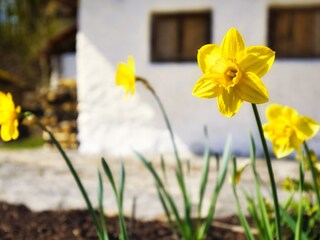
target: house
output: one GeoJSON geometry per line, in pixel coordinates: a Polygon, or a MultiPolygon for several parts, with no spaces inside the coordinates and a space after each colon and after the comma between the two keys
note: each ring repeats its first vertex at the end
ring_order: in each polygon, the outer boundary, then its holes
{"type": "MultiPolygon", "coordinates": [[[[198,99],[191,94],[194,85],[201,75],[196,59],[197,49],[205,43],[220,43],[224,35],[230,27],[236,27],[243,35],[246,45],[267,45],[276,50],[276,61],[268,74],[262,78],[268,89],[270,97],[269,103],[258,106],[263,123],[265,107],[270,103],[277,103],[294,107],[301,113],[320,121],[319,101],[320,91],[319,77],[320,61],[320,0],[159,0],[80,0],[78,10],[77,57],[78,110],[79,114],[78,121],[80,148],[81,152],[123,156],[132,155],[134,150],[148,154],[171,153],[172,148],[162,115],[156,102],[148,91],[141,85],[137,84],[137,93],[125,99],[123,90],[115,86],[115,71],[118,63],[126,61],[129,54],[135,57],[137,75],[145,77],[152,85],[163,102],[177,139],[179,149],[184,156],[203,152],[205,141],[203,130],[204,126],[208,127],[210,145],[213,151],[222,152],[227,138],[232,134],[233,150],[236,154],[247,155],[249,151],[249,131],[254,134],[260,154],[261,150],[256,125],[250,103],[244,103],[239,112],[231,120],[218,113],[216,99],[198,99]]],[[[320,154],[320,135],[311,142],[311,146],[320,154]]]]}

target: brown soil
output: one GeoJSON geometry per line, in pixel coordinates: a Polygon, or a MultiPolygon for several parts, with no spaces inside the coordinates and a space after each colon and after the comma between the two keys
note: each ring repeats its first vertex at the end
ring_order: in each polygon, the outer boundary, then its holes
{"type": "MultiPolygon", "coordinates": [[[[90,216],[86,210],[45,211],[39,212],[33,212],[23,205],[14,205],[3,202],[0,202],[0,239],[3,240],[97,240],[97,236],[92,222],[90,216]]],[[[129,231],[130,240],[173,240],[175,239],[170,229],[167,224],[159,221],[132,221],[127,218],[127,224],[129,231]]],[[[245,238],[238,226],[238,222],[237,217],[231,217],[213,221],[213,226],[210,230],[208,239],[236,239],[241,240],[245,238]]],[[[107,216],[107,223],[110,236],[110,240],[117,240],[118,232],[118,220],[116,216],[113,217],[107,216]]]]}

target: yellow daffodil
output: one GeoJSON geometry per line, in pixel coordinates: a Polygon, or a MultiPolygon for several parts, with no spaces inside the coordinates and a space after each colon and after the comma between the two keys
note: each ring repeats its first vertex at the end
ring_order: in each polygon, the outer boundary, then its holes
{"type": "Polygon", "coordinates": [[[128,63],[119,63],[116,73],[116,85],[119,86],[123,86],[127,96],[129,93],[133,95],[135,92],[135,83],[136,79],[135,74],[135,65],[134,60],[132,56],[129,56],[128,59],[128,63]]]}
{"type": "Polygon", "coordinates": [[[21,110],[20,106],[15,107],[11,94],[9,93],[6,94],[2,92],[0,92],[0,117],[1,133],[1,137],[3,141],[9,141],[13,139],[17,139],[19,135],[18,126],[18,116],[21,110]]]}
{"type": "Polygon", "coordinates": [[[219,110],[222,114],[228,117],[232,117],[239,109],[243,101],[258,104],[264,103],[268,101],[268,93],[266,88],[260,79],[268,72],[274,62],[275,52],[264,46],[258,46],[246,47],[242,37],[235,28],[231,28],[225,36],[220,47],[218,44],[209,44],[205,45],[199,49],[197,58],[199,66],[203,73],[203,75],[196,83],[193,90],[193,95],[202,98],[218,98],[217,102],[219,110]]]}
{"type": "Polygon", "coordinates": [[[265,137],[272,142],[274,152],[278,159],[279,158],[286,157],[296,149],[300,153],[301,144],[305,141],[313,137],[319,130],[319,124],[311,118],[305,116],[299,115],[295,109],[289,107],[276,104],[272,104],[267,107],[266,112],[266,116],[268,123],[264,124],[263,128],[265,137]]]}

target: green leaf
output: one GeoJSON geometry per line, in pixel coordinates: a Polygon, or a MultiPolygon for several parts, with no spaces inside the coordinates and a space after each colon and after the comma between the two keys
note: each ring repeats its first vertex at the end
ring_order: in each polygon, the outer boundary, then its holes
{"type": "Polygon", "coordinates": [[[227,140],[227,142],[224,151],[218,174],[218,176],[215,189],[217,189],[214,191],[218,192],[220,191],[224,183],[228,168],[229,163],[232,156],[231,155],[231,138],[230,136],[227,140]]]}
{"type": "Polygon", "coordinates": [[[123,161],[121,161],[120,173],[119,190],[119,201],[121,205],[122,208],[123,206],[123,197],[124,193],[125,177],[125,171],[123,161]]]}
{"type": "Polygon", "coordinates": [[[299,173],[300,177],[299,190],[299,195],[300,199],[298,209],[298,214],[296,226],[295,233],[295,240],[299,240],[301,239],[302,229],[302,224],[303,206],[303,199],[302,201],[303,195],[304,175],[304,164],[303,160],[300,160],[300,164],[299,173]]]}
{"type": "Polygon", "coordinates": [[[187,239],[188,235],[187,234],[186,227],[182,220],[181,219],[178,209],[172,197],[166,189],[162,181],[152,165],[144,158],[144,156],[137,152],[134,152],[137,156],[148,170],[149,170],[155,181],[156,185],[158,188],[160,192],[160,194],[162,194],[166,200],[170,209],[171,214],[175,217],[176,222],[180,231],[181,235],[187,239]]]}
{"type": "Polygon", "coordinates": [[[204,156],[204,162],[201,175],[200,187],[199,196],[198,214],[198,218],[200,218],[201,217],[202,207],[204,196],[208,180],[209,171],[210,161],[210,149],[208,135],[207,129],[206,126],[204,130],[206,139],[206,144],[204,156]]]}
{"type": "Polygon", "coordinates": [[[264,227],[261,220],[260,212],[255,203],[254,199],[251,197],[245,192],[246,200],[248,207],[248,211],[253,219],[255,225],[258,229],[260,239],[262,240],[266,239],[264,233],[265,232],[264,227]]]}
{"type": "Polygon", "coordinates": [[[99,208],[100,222],[102,226],[103,235],[103,239],[105,240],[109,240],[107,228],[106,221],[104,214],[103,199],[103,184],[101,174],[99,170],[98,172],[98,202],[99,208]]]}
{"type": "Polygon", "coordinates": [[[108,164],[107,163],[103,157],[102,159],[102,164],[104,171],[106,174],[110,183],[114,193],[117,199],[118,199],[118,194],[115,182],[111,171],[108,164]]]}
{"type": "Polygon", "coordinates": [[[249,225],[241,209],[241,206],[236,189],[235,180],[236,172],[237,168],[236,164],[236,160],[237,159],[233,158],[233,162],[232,181],[232,186],[233,192],[236,202],[237,211],[239,219],[241,224],[244,229],[246,237],[250,240],[254,240],[254,237],[252,233],[249,225]]]}
{"type": "MultiPolygon", "coordinates": [[[[293,233],[294,233],[296,228],[296,223],[294,219],[288,214],[284,208],[280,206],[280,208],[281,216],[284,224],[285,222],[293,233]]],[[[305,232],[302,232],[301,235],[301,240],[308,240],[308,238],[305,232]]]]}
{"type": "Polygon", "coordinates": [[[306,142],[303,143],[306,154],[306,155],[310,168],[313,182],[316,195],[318,206],[318,214],[319,218],[318,218],[320,221],[320,186],[318,185],[317,178],[316,169],[315,171],[314,163],[312,161],[310,151],[306,142]]]}
{"type": "Polygon", "coordinates": [[[256,191],[259,209],[261,213],[261,217],[263,229],[265,230],[264,234],[268,240],[273,240],[272,232],[269,220],[267,213],[266,208],[261,192],[258,174],[256,168],[255,159],[256,161],[256,150],[254,140],[251,134],[250,136],[251,141],[250,151],[250,155],[252,167],[254,175],[256,191]]]}
{"type": "Polygon", "coordinates": [[[78,187],[85,201],[90,214],[95,226],[97,234],[99,239],[103,239],[103,233],[96,214],[93,208],[92,204],[84,187],[72,163],[60,144],[56,139],[55,137],[46,127],[42,126],[42,129],[48,133],[53,143],[57,148],[63,158],[75,180],[78,187]]]}
{"type": "Polygon", "coordinates": [[[209,208],[205,221],[201,227],[200,226],[198,237],[199,235],[199,239],[205,239],[205,235],[206,236],[214,216],[216,204],[219,194],[225,180],[226,175],[231,157],[231,137],[229,137],[225,146],[222,162],[220,167],[219,170],[213,194],[211,198],[211,202],[209,208]]]}
{"type": "Polygon", "coordinates": [[[161,155],[161,168],[163,176],[165,182],[167,183],[168,179],[167,180],[167,175],[166,166],[163,155],[161,155]]]}
{"type": "Polygon", "coordinates": [[[114,179],[113,175],[107,163],[103,157],[102,160],[102,164],[104,171],[106,174],[112,187],[116,200],[118,208],[118,212],[120,229],[120,234],[119,239],[124,240],[128,239],[126,227],[124,218],[123,213],[123,209],[122,205],[124,188],[125,174],[123,163],[121,163],[120,173],[120,177],[119,192],[118,192],[114,179]]]}

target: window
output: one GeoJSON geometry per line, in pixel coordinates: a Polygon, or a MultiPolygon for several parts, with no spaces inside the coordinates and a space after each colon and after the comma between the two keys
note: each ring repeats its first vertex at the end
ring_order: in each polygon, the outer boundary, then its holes
{"type": "Polygon", "coordinates": [[[316,7],[308,8],[271,8],[269,11],[269,47],[276,51],[278,57],[298,58],[309,58],[320,57],[320,6],[316,7]]]}
{"type": "Polygon", "coordinates": [[[196,61],[197,51],[201,46],[210,42],[211,36],[211,12],[207,11],[203,12],[164,13],[155,13],[152,15],[151,32],[151,62],[171,62],[192,61],[196,61]]]}

